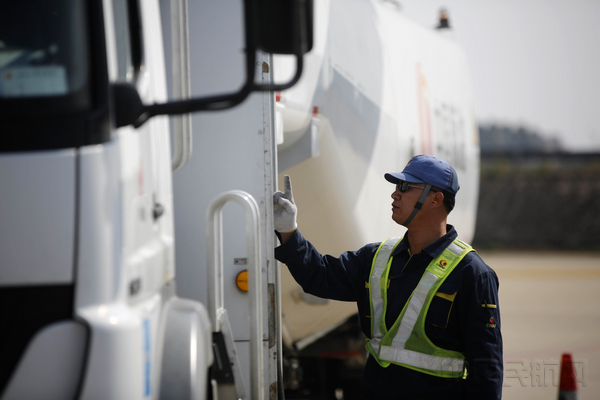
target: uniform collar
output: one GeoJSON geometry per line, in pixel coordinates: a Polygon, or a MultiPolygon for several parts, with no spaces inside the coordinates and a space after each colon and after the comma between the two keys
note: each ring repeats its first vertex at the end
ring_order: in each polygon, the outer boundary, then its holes
{"type": "MultiPolygon", "coordinates": [[[[451,225],[447,224],[446,228],[447,232],[446,234],[424,248],[422,251],[426,253],[433,258],[438,256],[458,237],[457,232],[455,228],[451,225]]],[[[399,254],[403,251],[408,251],[409,247],[408,240],[403,239],[394,250],[391,256],[395,256],[399,254]]]]}

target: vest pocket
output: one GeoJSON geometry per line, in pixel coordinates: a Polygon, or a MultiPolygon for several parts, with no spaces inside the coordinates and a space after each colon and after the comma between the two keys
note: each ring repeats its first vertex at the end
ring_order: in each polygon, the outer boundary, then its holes
{"type": "Polygon", "coordinates": [[[426,317],[426,323],[427,323],[436,327],[444,329],[447,327],[451,310],[453,305],[454,300],[456,293],[452,294],[448,294],[444,293],[438,291],[433,298],[426,317]]]}

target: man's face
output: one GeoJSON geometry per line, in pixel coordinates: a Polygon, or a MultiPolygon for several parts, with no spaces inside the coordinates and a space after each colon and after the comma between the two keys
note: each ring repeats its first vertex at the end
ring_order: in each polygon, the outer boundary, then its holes
{"type": "Polygon", "coordinates": [[[409,185],[406,192],[402,192],[399,187],[404,181],[399,181],[395,190],[391,196],[393,200],[392,205],[392,219],[397,223],[401,225],[404,223],[413,211],[415,206],[419,199],[426,185],[422,183],[409,183],[409,185]]]}

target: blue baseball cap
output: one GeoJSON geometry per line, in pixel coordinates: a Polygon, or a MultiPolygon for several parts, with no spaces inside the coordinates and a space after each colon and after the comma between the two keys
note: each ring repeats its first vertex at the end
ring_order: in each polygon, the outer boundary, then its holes
{"type": "Polygon", "coordinates": [[[414,183],[424,183],[429,184],[453,195],[457,193],[460,188],[456,171],[448,162],[430,155],[417,155],[410,160],[402,172],[396,173],[385,173],[385,179],[390,182],[396,184],[400,181],[404,181],[414,183]]]}

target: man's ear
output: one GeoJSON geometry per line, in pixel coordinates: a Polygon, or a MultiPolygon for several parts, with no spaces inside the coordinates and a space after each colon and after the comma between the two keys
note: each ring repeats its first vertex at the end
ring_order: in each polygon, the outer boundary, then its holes
{"type": "Polygon", "coordinates": [[[437,206],[441,206],[443,202],[444,196],[442,192],[435,192],[432,199],[432,204],[437,207],[437,206]]]}

